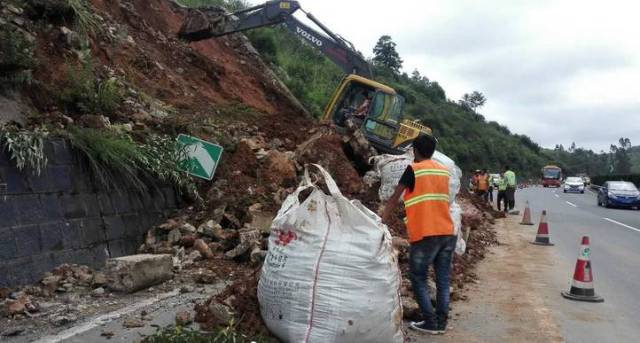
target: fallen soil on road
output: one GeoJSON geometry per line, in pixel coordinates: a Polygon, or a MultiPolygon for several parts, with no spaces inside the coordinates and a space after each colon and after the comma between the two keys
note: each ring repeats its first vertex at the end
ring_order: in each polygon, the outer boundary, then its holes
{"type": "Polygon", "coordinates": [[[483,261],[479,263],[476,272],[479,281],[467,288],[466,294],[469,300],[452,304],[452,318],[449,331],[443,336],[427,336],[409,331],[409,341],[416,342],[564,342],[559,325],[555,322],[550,309],[545,306],[546,298],[545,283],[539,279],[542,272],[553,264],[550,252],[543,247],[528,244],[535,236],[535,228],[530,226],[521,226],[517,224],[518,218],[511,216],[506,219],[498,220],[495,226],[500,244],[491,248],[483,261]]]}

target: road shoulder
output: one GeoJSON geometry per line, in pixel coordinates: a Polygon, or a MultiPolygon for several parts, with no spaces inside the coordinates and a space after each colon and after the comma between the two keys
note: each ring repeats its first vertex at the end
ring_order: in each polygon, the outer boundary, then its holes
{"type": "Polygon", "coordinates": [[[519,218],[511,217],[496,222],[496,229],[500,245],[492,247],[484,260],[477,267],[478,282],[467,289],[468,300],[452,303],[452,329],[442,336],[427,337],[410,331],[410,340],[414,342],[522,342],[564,342],[559,325],[555,321],[549,308],[544,305],[551,295],[549,283],[540,277],[546,268],[552,268],[553,262],[550,252],[543,247],[528,244],[535,235],[535,227],[517,225],[519,218]]]}

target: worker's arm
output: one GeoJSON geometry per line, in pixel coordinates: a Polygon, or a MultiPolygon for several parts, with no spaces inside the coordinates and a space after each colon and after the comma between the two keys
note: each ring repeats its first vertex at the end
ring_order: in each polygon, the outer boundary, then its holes
{"type": "Polygon", "coordinates": [[[398,205],[400,198],[406,187],[400,183],[396,188],[392,196],[388,200],[383,211],[382,215],[382,219],[384,223],[390,223],[390,219],[398,205]]]}

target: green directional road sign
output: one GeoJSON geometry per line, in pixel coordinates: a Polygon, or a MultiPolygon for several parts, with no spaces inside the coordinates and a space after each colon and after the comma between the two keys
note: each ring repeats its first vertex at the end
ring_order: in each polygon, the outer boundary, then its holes
{"type": "Polygon", "coordinates": [[[210,180],[213,178],[214,173],[222,154],[223,150],[221,146],[202,140],[192,136],[182,134],[177,137],[178,143],[186,147],[186,151],[188,158],[180,162],[180,168],[192,175],[203,179],[210,180]]]}

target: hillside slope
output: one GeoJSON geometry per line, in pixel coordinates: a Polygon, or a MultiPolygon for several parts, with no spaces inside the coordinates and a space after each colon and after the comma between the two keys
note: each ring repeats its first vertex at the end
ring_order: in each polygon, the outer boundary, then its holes
{"type": "MultiPolygon", "coordinates": [[[[496,122],[487,122],[482,115],[473,112],[446,98],[445,92],[438,83],[420,75],[410,76],[406,74],[397,75],[376,67],[376,80],[391,86],[406,98],[406,113],[409,118],[414,118],[431,127],[441,143],[441,150],[456,160],[464,170],[483,168],[497,170],[508,164],[521,174],[527,175],[543,166],[547,159],[541,152],[541,148],[527,136],[512,133],[508,128],[496,122]]],[[[320,53],[297,39],[285,29],[281,27],[258,29],[246,32],[253,44],[273,68],[283,81],[310,111],[316,116],[320,116],[330,96],[344,75],[341,70],[320,53]]],[[[213,0],[209,3],[221,3],[213,0]]],[[[361,49],[368,47],[357,47],[361,49]]]]}

